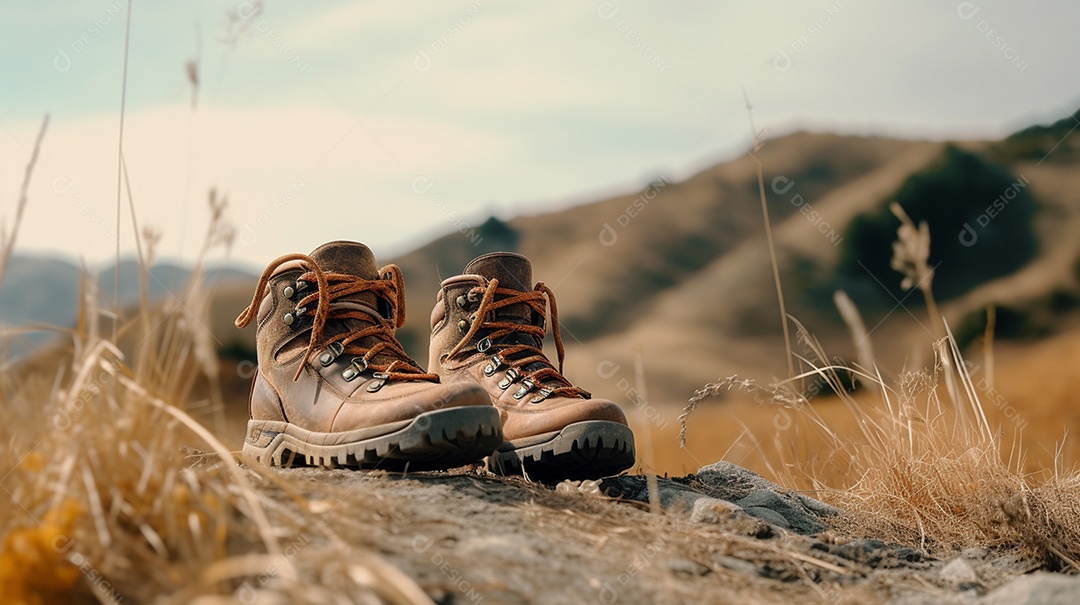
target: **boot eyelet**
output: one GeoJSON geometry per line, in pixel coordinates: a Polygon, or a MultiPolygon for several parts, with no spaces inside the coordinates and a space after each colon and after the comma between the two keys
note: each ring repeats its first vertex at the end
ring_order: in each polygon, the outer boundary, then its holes
{"type": "Polygon", "coordinates": [[[289,285],[284,288],[282,293],[285,298],[290,300],[296,295],[296,290],[294,286],[289,285]]]}
{"type": "Polygon", "coordinates": [[[468,332],[469,327],[469,321],[463,319],[458,322],[458,328],[463,334],[468,332]]]}
{"type": "Polygon", "coordinates": [[[344,346],[339,342],[333,342],[327,346],[327,348],[319,357],[320,364],[324,367],[329,367],[344,350],[344,346]]]}
{"type": "Polygon", "coordinates": [[[307,308],[305,307],[299,307],[294,310],[295,316],[299,317],[303,315],[307,312],[307,308]]]}
{"type": "Polygon", "coordinates": [[[285,325],[290,326],[295,322],[296,316],[291,312],[287,313],[283,316],[283,322],[285,325]]]}
{"type": "Polygon", "coordinates": [[[477,351],[481,352],[481,353],[485,352],[491,348],[492,344],[489,338],[485,337],[477,343],[476,347],[477,351]]]}
{"type": "Polygon", "coordinates": [[[460,295],[456,298],[456,302],[459,307],[464,308],[465,308],[468,302],[467,298],[463,295],[460,295]]]}
{"type": "Polygon", "coordinates": [[[514,382],[520,377],[520,372],[514,368],[508,369],[504,378],[498,383],[498,387],[503,390],[507,389],[514,382]]]}
{"type": "Polygon", "coordinates": [[[547,387],[543,387],[538,391],[537,395],[533,397],[530,401],[531,404],[537,404],[541,402],[553,393],[553,389],[547,387]]]}
{"type": "Polygon", "coordinates": [[[534,381],[530,378],[526,378],[523,382],[520,388],[513,394],[513,398],[517,400],[521,399],[530,391],[536,386],[534,381]]]}
{"type": "Polygon", "coordinates": [[[367,385],[366,390],[372,393],[376,392],[382,388],[390,378],[389,374],[384,372],[375,372],[373,375],[373,380],[367,385]]]}
{"type": "Polygon", "coordinates": [[[369,367],[367,360],[362,357],[352,359],[350,366],[343,371],[342,376],[347,382],[350,382],[356,378],[369,367]]]}
{"type": "Polygon", "coordinates": [[[308,286],[307,282],[301,280],[297,280],[296,283],[295,287],[295,291],[298,292],[305,290],[308,286]]]}
{"type": "Polygon", "coordinates": [[[503,361],[499,355],[494,355],[489,362],[483,369],[484,375],[488,377],[492,376],[504,365],[503,361]]]}

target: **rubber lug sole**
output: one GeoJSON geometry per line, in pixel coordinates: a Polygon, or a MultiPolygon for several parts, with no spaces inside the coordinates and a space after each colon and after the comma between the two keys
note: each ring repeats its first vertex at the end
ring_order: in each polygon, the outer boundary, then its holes
{"type": "Polygon", "coordinates": [[[509,450],[512,444],[506,444],[487,458],[488,469],[494,473],[508,476],[525,475],[534,480],[548,482],[570,479],[574,480],[595,479],[614,475],[633,466],[635,459],[635,453],[633,433],[627,425],[609,421],[585,421],[568,425],[551,439],[542,443],[509,450]]]}
{"type": "Polygon", "coordinates": [[[243,447],[243,456],[249,463],[280,467],[299,467],[310,466],[328,468],[381,469],[390,471],[411,470],[444,470],[480,461],[503,442],[499,414],[495,408],[484,406],[467,406],[429,412],[419,415],[406,426],[388,434],[339,444],[327,445],[313,442],[328,434],[311,432],[290,423],[248,420],[248,435],[243,447]]]}

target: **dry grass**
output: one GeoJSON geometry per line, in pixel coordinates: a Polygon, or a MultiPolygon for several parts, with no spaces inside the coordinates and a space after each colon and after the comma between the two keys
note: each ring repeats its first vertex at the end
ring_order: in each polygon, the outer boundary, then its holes
{"type": "MultiPolygon", "coordinates": [[[[72,335],[70,343],[51,366],[36,361],[28,371],[5,371],[0,377],[0,591],[6,604],[31,605],[60,602],[116,603],[121,602],[190,603],[254,602],[255,598],[297,603],[361,602],[430,603],[414,583],[372,553],[353,547],[332,581],[317,567],[341,555],[341,543],[329,535],[318,541],[320,524],[295,512],[282,519],[281,504],[267,495],[266,483],[282,483],[272,475],[242,467],[212,433],[191,416],[190,396],[195,382],[214,384],[218,365],[212,335],[206,330],[208,293],[202,281],[205,255],[232,241],[232,232],[224,218],[226,203],[211,192],[212,222],[188,291],[172,307],[146,303],[146,283],[158,236],[148,230],[140,243],[144,301],[135,317],[126,321],[97,307],[96,278],[84,274],[79,318],[74,329],[58,331],[72,335]],[[118,339],[102,337],[102,317],[112,320],[118,339]],[[312,531],[312,539],[282,547],[284,539],[312,531]]],[[[5,241],[14,241],[15,232],[5,233],[5,241]]],[[[305,512],[309,503],[296,500],[305,512]]]]}
{"type": "MultiPolygon", "coordinates": [[[[77,326],[56,331],[71,336],[68,345],[24,363],[9,362],[0,377],[0,594],[6,604],[33,605],[62,602],[111,603],[309,603],[431,603],[415,584],[372,552],[345,544],[316,520],[310,505],[277,476],[242,466],[213,433],[193,418],[192,413],[219,412],[222,406],[215,339],[208,329],[210,293],[204,279],[207,255],[232,245],[236,232],[225,219],[226,199],[210,191],[211,221],[185,292],[170,304],[150,304],[148,290],[159,232],[140,229],[123,151],[123,124],[131,18],[127,15],[117,163],[116,228],[120,229],[122,193],[127,194],[140,266],[140,307],[131,319],[124,319],[119,310],[120,244],[117,239],[113,310],[99,309],[96,276],[83,273],[77,326]],[[210,386],[208,402],[191,402],[196,383],[210,386]],[[271,493],[292,495],[295,505],[287,510],[271,493]]],[[[48,121],[47,115],[28,163],[12,226],[0,229],[0,280],[13,249],[28,199],[27,191],[48,121]]],[[[189,64],[187,74],[197,103],[198,69],[189,64]]]]}
{"type": "Polygon", "coordinates": [[[812,369],[793,380],[765,386],[736,376],[705,386],[690,402],[683,414],[684,427],[692,411],[704,402],[732,391],[750,393],[777,409],[776,419],[792,419],[776,428],[769,451],[749,435],[759,466],[788,487],[801,489],[848,511],[835,528],[844,534],[918,545],[940,554],[971,547],[1012,550],[1032,560],[1033,567],[1080,572],[1080,504],[1075,495],[1080,487],[1080,474],[1059,462],[1035,473],[1020,446],[1019,428],[998,429],[989,418],[981,398],[985,395],[973,382],[951,338],[939,340],[934,368],[903,373],[890,386],[876,371],[830,365],[824,351],[800,325],[797,333],[800,343],[813,353],[799,358],[812,369]],[[847,411],[845,420],[834,405],[812,403],[794,387],[799,379],[817,374],[826,379],[847,411]],[[848,393],[840,383],[839,369],[853,371],[873,392],[848,393]]]}
{"type": "MultiPolygon", "coordinates": [[[[832,502],[851,512],[843,524],[849,532],[947,551],[972,546],[1015,549],[1052,569],[1080,570],[1080,508],[1073,494],[1080,485],[1080,476],[1074,472],[1023,473],[1024,457],[1018,447],[1005,451],[1003,434],[992,429],[975,389],[951,337],[938,342],[936,363],[934,370],[903,374],[893,389],[878,383],[880,406],[866,406],[841,392],[862,432],[855,438],[833,435],[833,463],[846,467],[850,482],[846,485],[825,485],[820,479],[826,469],[808,469],[794,460],[783,468],[795,468],[832,502]]],[[[820,367],[822,373],[835,375],[835,368],[820,367]]],[[[803,412],[813,415],[812,407],[802,407],[803,412]]]]}
{"type": "MultiPolygon", "coordinates": [[[[892,266],[904,275],[904,288],[918,287],[926,299],[931,322],[946,335],[934,343],[935,362],[932,368],[901,372],[890,386],[872,360],[872,348],[862,320],[848,298],[840,293],[836,301],[852,332],[861,362],[853,367],[834,365],[819,343],[795,320],[802,352],[797,358],[810,371],[773,385],[760,385],[734,376],[706,386],[691,399],[680,419],[684,444],[687,418],[702,402],[731,390],[749,391],[800,417],[826,446],[824,455],[810,456],[796,452],[783,428],[775,438],[777,454],[767,466],[778,479],[792,487],[805,487],[848,512],[837,528],[848,534],[922,546],[938,553],[969,547],[1011,549],[1048,569],[1080,572],[1080,504],[1075,495],[1080,485],[1080,472],[1064,470],[1059,451],[1052,468],[1035,474],[1025,472],[1025,457],[1017,433],[1010,439],[990,422],[979,393],[949,328],[937,313],[931,286],[933,271],[927,263],[931,243],[925,223],[917,228],[896,204],[893,209],[901,221],[892,266]],[[855,432],[841,432],[823,418],[796,385],[803,379],[816,376],[825,381],[854,418],[855,432]],[[840,371],[849,372],[878,393],[876,403],[855,398],[841,382],[840,371]]],[[[1013,432],[1019,433],[1024,422],[1017,422],[1013,432]]],[[[987,353],[988,365],[992,367],[993,354],[987,353]]]]}
{"type": "MultiPolygon", "coordinates": [[[[139,382],[115,345],[92,334],[81,334],[74,361],[51,381],[39,375],[4,385],[2,439],[6,446],[0,458],[4,489],[0,496],[0,591],[8,603],[99,602],[187,603],[192,602],[252,602],[256,596],[297,603],[323,602],[335,587],[343,594],[366,594],[370,602],[427,603],[416,587],[374,556],[361,552],[342,579],[349,587],[330,586],[309,566],[328,556],[310,540],[284,547],[285,538],[319,529],[305,517],[270,520],[267,511],[281,506],[251,484],[276,480],[239,466],[232,455],[210,432],[178,407],[156,395],[154,386],[139,382]],[[214,453],[204,454],[184,448],[194,438],[214,453]]],[[[165,375],[172,383],[185,380],[165,375]]]]}

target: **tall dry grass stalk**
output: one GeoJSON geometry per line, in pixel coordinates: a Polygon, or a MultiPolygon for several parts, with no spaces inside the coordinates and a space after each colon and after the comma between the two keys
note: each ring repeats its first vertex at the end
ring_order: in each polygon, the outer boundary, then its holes
{"type": "MultiPolygon", "coordinates": [[[[894,388],[877,383],[880,405],[871,407],[857,402],[843,390],[837,391],[854,415],[862,434],[854,437],[835,437],[835,459],[846,468],[850,481],[845,485],[825,485],[813,470],[805,474],[839,506],[848,511],[846,530],[945,551],[970,546],[1016,549],[1049,568],[1080,571],[1080,504],[1075,495],[1080,487],[1080,473],[1055,470],[1033,475],[1024,473],[1024,454],[1018,445],[1006,448],[1003,432],[992,427],[951,333],[936,343],[936,364],[932,370],[903,374],[894,388]]],[[[836,371],[820,364],[814,369],[830,375],[836,371]]],[[[795,468],[809,469],[795,461],[795,468]]]]}
{"type": "Polygon", "coordinates": [[[936,363],[931,369],[903,373],[889,386],[876,370],[829,365],[827,354],[797,321],[797,339],[814,354],[798,358],[812,370],[780,384],[762,385],[735,376],[702,388],[687,407],[683,420],[704,401],[730,390],[751,392],[788,411],[806,429],[815,431],[825,446],[815,458],[796,452],[791,442],[796,433],[777,432],[774,453],[766,458],[767,466],[781,484],[806,490],[848,512],[833,524],[841,534],[918,545],[940,555],[968,547],[1012,550],[1031,559],[1034,567],[1080,572],[1080,473],[1056,467],[1039,474],[1024,473],[1024,455],[1015,436],[1008,447],[1003,432],[992,427],[951,334],[935,343],[936,363]],[[827,382],[855,419],[855,434],[842,434],[834,430],[807,399],[792,387],[796,380],[815,374],[827,382]],[[877,404],[858,400],[842,386],[839,370],[847,370],[877,391],[877,404]]]}
{"type": "MultiPolygon", "coordinates": [[[[210,588],[195,582],[204,568],[238,546],[279,555],[278,540],[246,475],[221,443],[183,411],[183,399],[168,403],[159,395],[170,382],[189,382],[191,370],[173,359],[151,334],[144,334],[136,347],[137,370],[129,367],[117,343],[99,334],[96,280],[83,275],[79,315],[69,356],[60,355],[52,376],[39,372],[4,375],[0,405],[0,473],[3,477],[0,499],[0,592],[11,603],[47,603],[81,597],[116,603],[126,598],[145,603],[175,591],[210,588]],[[192,443],[192,434],[216,453],[217,461],[187,459],[180,447],[192,443]]],[[[141,314],[160,325],[166,321],[160,310],[144,307],[141,314]]]]}
{"type": "MultiPolygon", "coordinates": [[[[113,302],[114,304],[113,313],[118,319],[121,311],[119,296],[121,239],[119,235],[122,229],[121,223],[122,203],[122,183],[125,171],[123,150],[124,146],[124,131],[126,112],[126,97],[130,48],[132,13],[132,0],[128,0],[125,15],[125,31],[120,96],[119,119],[117,138],[118,145],[117,152],[115,222],[116,236],[115,247],[115,261],[116,271],[114,277],[113,302]]],[[[119,321],[114,321],[112,339],[117,341],[119,321]]],[[[136,227],[136,238],[138,232],[136,227]]]]}
{"type": "Polygon", "coordinates": [[[794,362],[791,343],[790,329],[787,320],[788,316],[779,269],[779,265],[768,208],[763,171],[763,165],[757,156],[764,142],[754,126],[752,109],[748,95],[743,89],[744,103],[747,111],[752,138],[752,149],[749,154],[755,163],[760,202],[770,259],[778,301],[785,346],[789,378],[795,375],[794,362]]]}
{"type": "MultiPolygon", "coordinates": [[[[97,281],[84,273],[80,309],[70,348],[53,365],[0,373],[0,596],[12,605],[41,605],[62,602],[111,603],[321,603],[356,602],[431,603],[414,583],[375,554],[345,544],[320,522],[313,508],[282,479],[265,471],[240,467],[234,457],[191,413],[189,395],[212,360],[217,368],[211,336],[197,321],[206,311],[150,304],[134,319],[113,318],[125,346],[101,334],[99,317],[112,315],[98,306],[97,281]],[[267,493],[290,492],[296,501],[289,507],[267,493]],[[140,333],[143,318],[153,329],[140,333]]],[[[198,280],[181,299],[193,303],[209,296],[198,280]]],[[[148,247],[144,260],[152,263],[156,236],[142,238],[148,247]]],[[[220,224],[209,231],[226,239],[220,224]]]]}
{"type": "Polygon", "coordinates": [[[49,114],[44,117],[25,171],[18,200],[16,204],[15,215],[12,225],[9,230],[5,225],[0,225],[0,281],[2,281],[11,257],[24,214],[28,199],[28,193],[30,181],[39,156],[42,143],[49,121],[49,114]]]}
{"type": "MultiPolygon", "coordinates": [[[[1027,474],[1019,437],[1022,421],[1004,430],[991,426],[979,394],[946,321],[939,314],[932,291],[933,270],[928,264],[930,242],[927,224],[916,226],[897,204],[892,209],[901,221],[891,266],[904,275],[903,288],[920,287],[934,323],[942,335],[934,344],[934,364],[930,368],[900,373],[892,385],[886,383],[876,364],[862,318],[847,296],[839,292],[834,300],[852,332],[860,362],[853,367],[834,365],[818,341],[793,317],[801,350],[809,354],[795,356],[809,371],[775,384],[764,385],[734,376],[703,387],[691,398],[681,418],[683,443],[688,417],[701,403],[731,390],[751,392],[800,419],[826,447],[815,456],[799,455],[791,444],[798,432],[778,431],[775,437],[777,463],[764,462],[782,484],[810,488],[817,495],[848,512],[836,524],[843,533],[918,545],[939,553],[973,546],[1010,549],[1033,559],[1035,567],[1080,572],[1080,471],[1063,471],[1060,459],[1049,471],[1027,474]],[[824,380],[854,418],[854,434],[842,434],[832,428],[795,384],[812,375],[824,380]],[[848,372],[876,391],[877,403],[857,399],[846,389],[839,372],[848,372]],[[1004,435],[1011,430],[1014,434],[1007,442],[1004,435]]],[[[992,344],[991,330],[985,340],[992,344]]]]}
{"type": "Polygon", "coordinates": [[[929,266],[930,246],[930,234],[928,224],[923,220],[917,227],[899,203],[891,202],[890,209],[901,222],[897,232],[897,238],[893,244],[893,254],[890,267],[904,275],[900,286],[906,290],[918,287],[922,293],[927,306],[927,312],[937,337],[944,336],[942,318],[932,291],[934,268],[929,266]]]}

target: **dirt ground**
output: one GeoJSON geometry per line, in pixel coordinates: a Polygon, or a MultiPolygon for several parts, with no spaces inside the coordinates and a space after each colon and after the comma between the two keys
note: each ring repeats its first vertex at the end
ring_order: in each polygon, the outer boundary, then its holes
{"type": "MultiPolygon", "coordinates": [[[[251,474],[259,489],[278,504],[267,511],[273,524],[280,529],[282,550],[301,575],[327,574],[318,561],[366,560],[375,554],[409,576],[437,603],[601,603],[605,604],[756,603],[970,603],[1039,565],[1002,552],[928,553],[913,545],[889,545],[874,540],[848,539],[827,529],[815,535],[801,535],[745,513],[742,508],[711,499],[693,507],[680,497],[661,498],[653,511],[649,504],[626,498],[627,491],[609,482],[544,486],[516,478],[493,477],[480,470],[405,475],[310,468],[277,471],[269,477],[251,474]],[[624,493],[616,499],[602,493],[624,493]]],[[[272,592],[276,571],[269,569],[236,592],[242,602],[264,602],[251,597],[272,592]]],[[[624,484],[644,483],[645,478],[619,479],[624,484]]],[[[693,486],[693,476],[680,481],[693,486]]]]}

